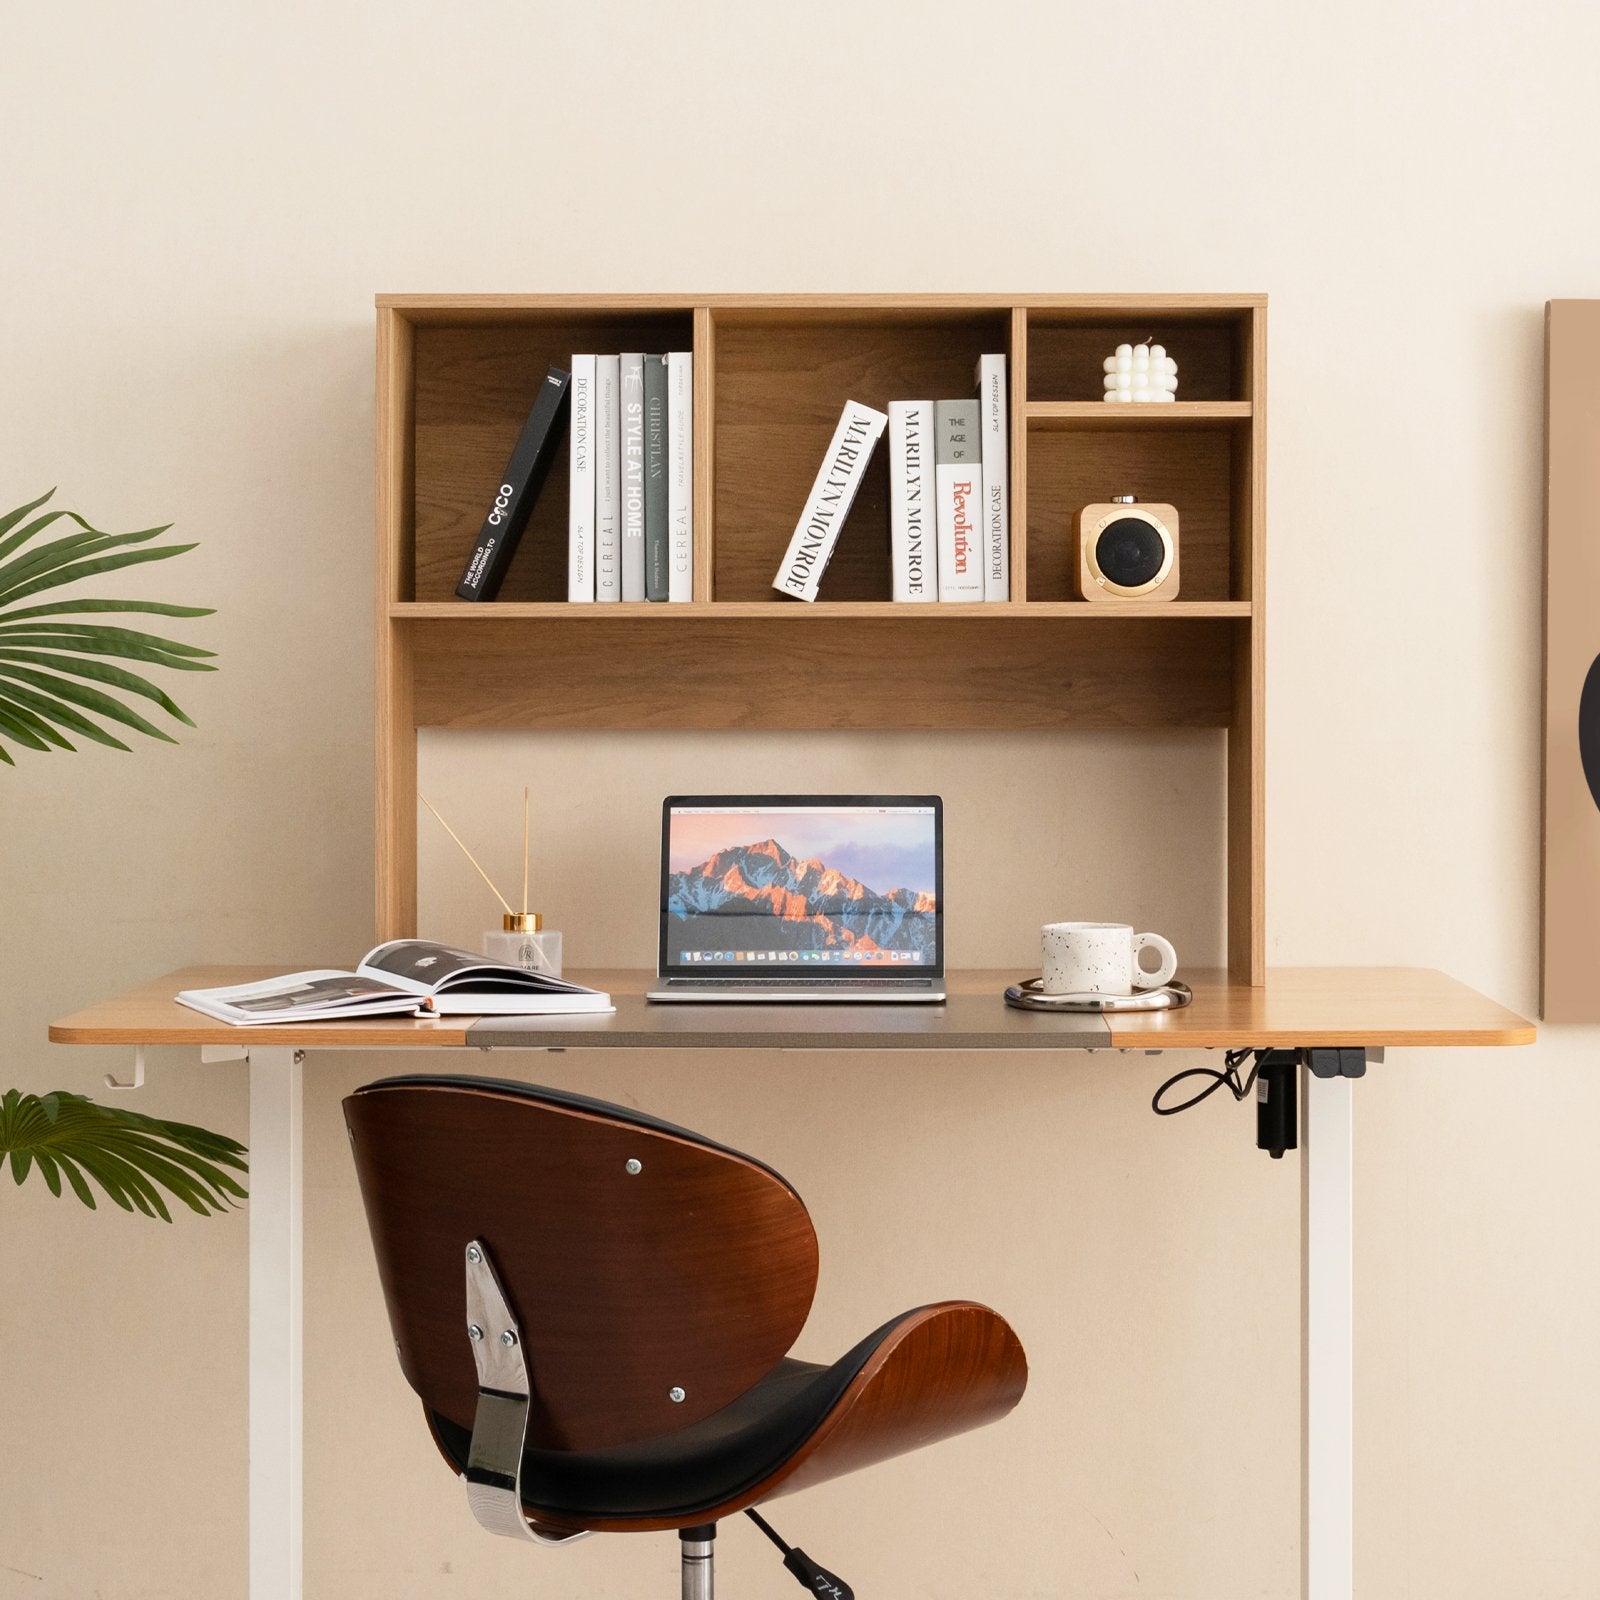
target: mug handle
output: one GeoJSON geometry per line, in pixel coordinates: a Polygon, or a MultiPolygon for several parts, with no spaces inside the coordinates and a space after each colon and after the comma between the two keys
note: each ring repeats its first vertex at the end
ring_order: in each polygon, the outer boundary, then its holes
{"type": "Polygon", "coordinates": [[[1135,968],[1133,983],[1136,990],[1147,990],[1162,987],[1171,981],[1177,971],[1177,958],[1174,948],[1170,942],[1160,935],[1146,932],[1134,935],[1133,946],[1135,968]],[[1144,969],[1140,960],[1141,954],[1146,947],[1154,948],[1161,956],[1161,965],[1153,972],[1144,969]]]}

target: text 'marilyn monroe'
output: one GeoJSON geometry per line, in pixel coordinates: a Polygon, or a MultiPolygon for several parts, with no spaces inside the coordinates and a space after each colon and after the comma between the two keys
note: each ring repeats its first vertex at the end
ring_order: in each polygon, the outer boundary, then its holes
{"type": "Polygon", "coordinates": [[[779,592],[814,602],[819,584],[876,443],[887,422],[887,415],[853,401],[847,402],[773,585],[779,592]]]}

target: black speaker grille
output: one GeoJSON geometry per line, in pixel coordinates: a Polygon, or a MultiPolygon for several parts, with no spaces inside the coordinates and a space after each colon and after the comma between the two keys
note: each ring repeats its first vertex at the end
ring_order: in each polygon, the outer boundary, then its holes
{"type": "Polygon", "coordinates": [[[1136,517],[1118,517],[1100,531],[1095,544],[1095,558],[1099,571],[1109,583],[1120,588],[1135,588],[1152,582],[1159,574],[1166,556],[1166,546],[1161,534],[1148,520],[1136,517]]]}

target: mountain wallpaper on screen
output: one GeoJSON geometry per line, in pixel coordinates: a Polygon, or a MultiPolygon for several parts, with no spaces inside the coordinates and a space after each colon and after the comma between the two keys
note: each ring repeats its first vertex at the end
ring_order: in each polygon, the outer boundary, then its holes
{"type": "MultiPolygon", "coordinates": [[[[681,920],[693,913],[782,919],[784,929],[752,938],[791,950],[822,949],[862,952],[911,951],[915,961],[930,965],[936,957],[935,904],[933,893],[897,887],[881,894],[815,859],[799,860],[770,838],[760,842],[727,848],[696,867],[670,875],[667,910],[681,920]]],[[[709,917],[700,925],[709,940],[716,935],[716,923],[709,917]]],[[[693,949],[693,921],[683,930],[684,948],[693,949]]],[[[704,947],[721,948],[725,940],[704,947]]]]}

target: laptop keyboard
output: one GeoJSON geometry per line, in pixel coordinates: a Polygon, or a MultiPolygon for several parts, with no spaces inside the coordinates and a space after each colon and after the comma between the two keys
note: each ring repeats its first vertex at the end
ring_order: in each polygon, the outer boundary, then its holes
{"type": "Polygon", "coordinates": [[[689,979],[676,977],[666,980],[668,985],[696,989],[738,990],[745,989],[774,990],[790,989],[799,990],[895,990],[927,988],[932,986],[932,979],[880,978],[865,977],[800,979],[762,978],[748,979],[726,978],[689,979]]]}

